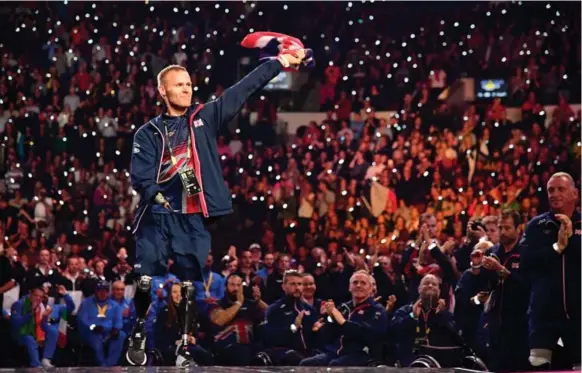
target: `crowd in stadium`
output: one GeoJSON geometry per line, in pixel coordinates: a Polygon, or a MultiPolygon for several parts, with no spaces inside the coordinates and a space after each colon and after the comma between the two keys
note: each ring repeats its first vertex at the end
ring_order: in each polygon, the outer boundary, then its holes
{"type": "MultiPolygon", "coordinates": [[[[237,45],[252,30],[274,30],[297,36],[315,52],[317,67],[309,73],[310,82],[317,82],[320,110],[328,113],[325,121],[305,123],[295,136],[280,136],[272,129],[277,117],[277,96],[264,93],[250,101],[218,140],[224,177],[232,193],[234,213],[212,225],[213,250],[206,263],[205,281],[196,283],[199,317],[190,345],[199,365],[325,365],[410,364],[422,352],[459,366],[459,356],[479,357],[493,371],[530,370],[532,329],[527,316],[541,280],[540,267],[524,260],[529,243],[521,239],[530,220],[552,209],[547,186],[552,175],[563,171],[572,177],[557,176],[571,190],[580,189],[580,140],[580,105],[580,4],[542,3],[465,3],[425,5],[375,2],[301,3],[89,3],[66,2],[3,4],[5,24],[0,34],[0,169],[0,238],[0,303],[3,307],[0,332],[12,338],[0,338],[0,366],[121,365],[125,340],[134,322],[131,287],[135,242],[130,230],[139,197],[130,184],[128,169],[134,130],[162,111],[155,75],[170,62],[185,66],[192,73],[195,101],[213,100],[238,80],[238,58],[258,59],[237,45]],[[508,97],[467,104],[461,111],[437,96],[458,77],[502,77],[509,82],[508,97]],[[521,120],[512,122],[506,114],[509,107],[521,108],[521,120]],[[430,346],[455,346],[452,353],[435,352],[430,346]],[[395,109],[396,115],[384,118],[376,112],[395,109]],[[250,123],[250,112],[258,111],[258,123],[250,123]]],[[[179,335],[176,314],[180,291],[170,263],[167,276],[156,278],[148,321],[150,363],[170,365],[179,335]]],[[[580,363],[580,236],[579,201],[574,197],[570,214],[575,230],[566,251],[572,284],[562,288],[564,310],[577,337],[559,335],[552,369],[580,363]]]]}

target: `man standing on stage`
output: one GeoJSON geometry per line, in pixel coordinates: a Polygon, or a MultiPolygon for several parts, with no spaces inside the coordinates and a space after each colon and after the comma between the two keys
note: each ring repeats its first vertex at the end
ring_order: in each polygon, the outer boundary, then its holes
{"type": "Polygon", "coordinates": [[[305,59],[305,50],[282,50],[277,57],[261,65],[235,85],[226,90],[217,100],[204,104],[192,104],[192,85],[190,76],[183,66],[173,65],[164,68],[158,75],[158,91],[165,104],[163,113],[139,128],[135,133],[131,161],[131,183],[141,198],[136,214],[133,231],[136,236],[136,257],[135,271],[140,277],[134,299],[137,319],[137,323],[131,335],[126,358],[131,365],[145,365],[147,359],[145,351],[145,318],[150,302],[151,276],[165,274],[168,258],[174,259],[173,271],[182,282],[182,299],[179,312],[183,333],[182,345],[178,347],[176,365],[187,366],[193,362],[187,351],[189,329],[194,319],[195,291],[192,281],[201,280],[201,271],[210,250],[210,235],[205,226],[209,220],[232,212],[230,193],[224,182],[216,144],[217,135],[222,127],[228,124],[249,97],[281,72],[282,68],[297,67],[305,59]]]}

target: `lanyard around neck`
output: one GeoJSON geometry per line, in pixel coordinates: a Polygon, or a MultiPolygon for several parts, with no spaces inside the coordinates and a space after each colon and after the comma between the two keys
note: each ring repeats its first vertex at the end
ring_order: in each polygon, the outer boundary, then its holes
{"type": "MultiPolygon", "coordinates": [[[[168,148],[170,155],[171,160],[173,165],[175,166],[179,163],[173,152],[170,139],[167,123],[164,120],[164,128],[166,137],[168,144],[168,148]]],[[[187,159],[191,158],[190,157],[190,147],[188,143],[187,148],[187,159]]]]}

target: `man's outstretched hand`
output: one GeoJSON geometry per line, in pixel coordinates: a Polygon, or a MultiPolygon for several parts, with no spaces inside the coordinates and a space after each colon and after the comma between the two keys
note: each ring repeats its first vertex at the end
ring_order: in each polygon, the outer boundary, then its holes
{"type": "Polygon", "coordinates": [[[297,69],[306,57],[306,53],[305,49],[297,49],[295,50],[285,50],[280,53],[277,58],[285,68],[290,67],[297,69]]]}

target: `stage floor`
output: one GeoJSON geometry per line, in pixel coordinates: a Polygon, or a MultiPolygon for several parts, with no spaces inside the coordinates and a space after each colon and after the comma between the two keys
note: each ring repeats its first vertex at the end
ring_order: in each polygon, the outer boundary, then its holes
{"type": "MultiPolygon", "coordinates": [[[[425,369],[405,368],[383,367],[336,367],[332,368],[322,367],[317,368],[313,367],[227,367],[214,366],[210,367],[194,367],[187,369],[172,367],[82,367],[60,368],[51,369],[45,371],[53,373],[183,373],[189,371],[199,373],[249,373],[253,372],[260,373],[310,373],[314,372],[337,373],[408,373],[451,373],[474,372],[474,371],[463,369],[425,369]]],[[[20,368],[16,369],[0,369],[0,373],[38,373],[40,369],[28,368],[20,368]]]]}

